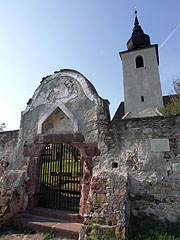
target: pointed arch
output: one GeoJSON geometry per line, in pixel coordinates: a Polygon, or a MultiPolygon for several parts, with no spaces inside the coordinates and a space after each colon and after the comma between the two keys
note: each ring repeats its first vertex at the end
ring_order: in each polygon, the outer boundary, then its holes
{"type": "Polygon", "coordinates": [[[53,109],[51,109],[45,114],[41,117],[38,123],[38,127],[37,134],[42,134],[42,128],[43,124],[54,111],[58,108],[63,111],[66,116],[70,119],[73,124],[73,128],[74,132],[77,132],[78,130],[78,121],[75,117],[64,104],[60,101],[59,100],[58,104],[55,105],[53,109]]]}

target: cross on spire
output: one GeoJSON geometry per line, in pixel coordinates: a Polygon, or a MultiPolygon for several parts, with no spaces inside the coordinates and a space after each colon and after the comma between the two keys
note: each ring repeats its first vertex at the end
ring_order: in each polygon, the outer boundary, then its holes
{"type": "Polygon", "coordinates": [[[137,17],[137,10],[135,5],[134,10],[135,17],[137,17]]]}
{"type": "Polygon", "coordinates": [[[135,23],[134,24],[136,28],[139,24],[139,22],[137,16],[137,10],[135,5],[134,9],[135,19],[135,23]]]}
{"type": "Polygon", "coordinates": [[[140,25],[139,24],[138,18],[137,15],[137,11],[136,7],[134,7],[134,11],[135,19],[133,31],[131,38],[128,40],[127,45],[128,50],[140,48],[148,46],[150,46],[151,42],[150,44],[150,38],[146,33],[145,35],[140,25]]]}

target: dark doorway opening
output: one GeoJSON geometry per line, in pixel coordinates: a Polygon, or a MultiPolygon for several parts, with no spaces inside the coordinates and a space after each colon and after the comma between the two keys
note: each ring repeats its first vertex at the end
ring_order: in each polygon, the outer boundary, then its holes
{"type": "Polygon", "coordinates": [[[41,155],[41,160],[40,183],[40,188],[38,200],[38,206],[47,208],[58,209],[69,211],[79,211],[79,204],[81,196],[81,190],[80,181],[82,177],[82,166],[79,149],[75,147],[71,144],[65,143],[61,143],[59,144],[48,144],[45,149],[41,155]]]}

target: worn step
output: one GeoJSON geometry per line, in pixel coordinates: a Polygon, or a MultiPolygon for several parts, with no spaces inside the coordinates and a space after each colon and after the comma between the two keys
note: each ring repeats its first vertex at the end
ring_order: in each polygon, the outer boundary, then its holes
{"type": "Polygon", "coordinates": [[[82,224],[78,223],[74,223],[58,219],[49,218],[45,217],[36,216],[31,214],[26,213],[23,213],[16,215],[13,220],[14,220],[14,225],[18,227],[23,227],[21,226],[27,227],[37,232],[42,232],[44,233],[51,232],[57,235],[57,236],[61,236],[63,238],[69,239],[74,239],[74,240],[79,238],[79,233],[82,226],[82,224]]]}
{"type": "Polygon", "coordinates": [[[52,218],[59,219],[71,222],[78,223],[83,223],[84,219],[82,215],[81,217],[77,212],[68,211],[64,211],[55,209],[43,208],[37,207],[39,208],[35,208],[31,209],[30,213],[33,215],[45,217],[49,217],[52,218]]]}

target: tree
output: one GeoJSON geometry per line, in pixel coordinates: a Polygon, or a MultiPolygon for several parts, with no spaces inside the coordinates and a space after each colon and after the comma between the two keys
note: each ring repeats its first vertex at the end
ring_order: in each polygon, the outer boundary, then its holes
{"type": "Polygon", "coordinates": [[[174,82],[172,83],[174,92],[175,93],[174,95],[170,94],[169,97],[170,95],[170,102],[167,104],[159,111],[161,113],[158,115],[171,115],[180,114],[180,79],[178,78],[172,81],[174,82]]]}
{"type": "Polygon", "coordinates": [[[175,80],[173,80],[173,84],[174,92],[179,95],[180,95],[180,79],[178,78],[175,80]]]}
{"type": "Polygon", "coordinates": [[[0,132],[3,132],[5,127],[7,126],[5,125],[7,124],[4,123],[0,124],[0,132]]]}

